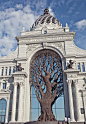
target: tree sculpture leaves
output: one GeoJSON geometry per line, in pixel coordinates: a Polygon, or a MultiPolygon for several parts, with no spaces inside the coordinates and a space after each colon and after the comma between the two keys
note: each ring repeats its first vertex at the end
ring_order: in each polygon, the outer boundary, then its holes
{"type": "Polygon", "coordinates": [[[30,78],[33,85],[34,85],[34,89],[36,94],[36,96],[40,104],[41,108],[41,114],[38,119],[38,121],[56,121],[56,120],[53,114],[52,110],[52,106],[55,102],[56,99],[63,94],[63,83],[62,76],[63,78],[62,69],[62,65],[60,56],[58,54],[51,50],[47,50],[45,49],[43,50],[42,50],[36,53],[32,58],[30,72],[31,70],[31,75],[30,73],[31,78],[30,78]]]}

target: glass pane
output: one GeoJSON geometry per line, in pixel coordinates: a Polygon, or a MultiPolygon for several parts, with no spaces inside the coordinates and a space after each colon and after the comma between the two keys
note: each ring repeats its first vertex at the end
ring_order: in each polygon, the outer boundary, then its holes
{"type": "Polygon", "coordinates": [[[5,111],[6,108],[6,104],[3,104],[3,108],[5,111]]]}
{"type": "Polygon", "coordinates": [[[57,117],[56,119],[59,121],[62,120],[60,121],[64,120],[65,116],[64,111],[64,109],[56,109],[57,117]]]}
{"type": "Polygon", "coordinates": [[[0,117],[0,123],[1,121],[1,115],[0,117]]]}
{"type": "Polygon", "coordinates": [[[41,109],[38,109],[38,116],[42,115],[41,114],[41,109]]]}
{"type": "Polygon", "coordinates": [[[2,116],[2,122],[5,122],[5,116],[2,116]]]}
{"type": "Polygon", "coordinates": [[[0,120],[1,122],[5,122],[6,110],[6,103],[7,103],[5,99],[1,99],[3,100],[0,100],[0,115],[3,115],[1,116],[0,116],[0,120]]]}
{"type": "Polygon", "coordinates": [[[55,107],[55,102],[52,107],[53,110],[55,107]]]}
{"type": "Polygon", "coordinates": [[[38,117],[38,109],[32,109],[31,114],[31,121],[37,121],[38,117]]]}
{"type": "Polygon", "coordinates": [[[0,110],[0,116],[2,111],[3,110],[0,110]]]}
{"type": "Polygon", "coordinates": [[[40,106],[40,103],[38,103],[38,108],[42,108],[40,106]]]}
{"type": "Polygon", "coordinates": [[[0,104],[0,111],[2,108],[2,104],[0,104]]]}
{"type": "Polygon", "coordinates": [[[34,86],[32,86],[32,93],[30,94],[35,94],[34,86]]]}
{"type": "Polygon", "coordinates": [[[38,108],[38,102],[37,98],[32,98],[32,108],[38,108]]]}
{"type": "Polygon", "coordinates": [[[5,110],[2,110],[2,115],[5,115],[5,110]]]}
{"type": "Polygon", "coordinates": [[[56,101],[56,108],[64,108],[64,97],[59,97],[56,101]]]}

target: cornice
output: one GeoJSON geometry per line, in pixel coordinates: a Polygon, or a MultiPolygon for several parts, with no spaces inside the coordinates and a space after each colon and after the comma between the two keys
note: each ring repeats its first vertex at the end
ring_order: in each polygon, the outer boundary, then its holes
{"type": "Polygon", "coordinates": [[[25,57],[21,57],[23,58],[15,58],[16,61],[27,61],[29,59],[25,57]]]}
{"type": "Polygon", "coordinates": [[[17,72],[10,74],[14,77],[16,77],[17,75],[17,77],[21,76],[25,76],[27,79],[27,75],[28,76],[26,72],[18,71],[17,72]]]}
{"type": "Polygon", "coordinates": [[[76,55],[71,54],[73,55],[69,54],[70,55],[64,55],[64,58],[86,58],[86,55],[82,54],[81,56],[79,52],[79,55],[75,54],[76,55]]]}
{"type": "Polygon", "coordinates": [[[4,58],[0,59],[0,63],[5,62],[14,62],[16,60],[14,59],[2,59],[4,58]]]}
{"type": "Polygon", "coordinates": [[[44,35],[44,37],[30,38],[20,39],[20,41],[16,44],[32,44],[37,43],[37,44],[45,42],[49,43],[60,42],[69,41],[73,41],[73,37],[71,36],[63,36],[65,37],[61,36],[53,36],[55,37],[50,36],[46,37],[44,35]]]}
{"type": "Polygon", "coordinates": [[[0,63],[10,62],[23,61],[27,61],[27,58],[25,57],[21,58],[17,58],[11,59],[3,59],[3,57],[0,61],[0,63]]]}
{"type": "Polygon", "coordinates": [[[28,38],[31,38],[42,37],[40,38],[44,37],[48,37],[52,36],[50,37],[55,36],[53,37],[58,36],[63,36],[61,35],[65,36],[68,35],[66,36],[71,35],[73,35],[71,36],[75,35],[75,32],[59,32],[61,33],[56,32],[58,33],[53,33],[43,34],[39,34],[41,35],[37,34],[35,35],[34,33],[34,36],[32,32],[32,35],[27,35],[29,34],[25,35],[18,36],[14,37],[16,38],[16,40],[28,38]]]}
{"type": "Polygon", "coordinates": [[[65,72],[63,73],[79,73],[80,70],[76,69],[68,69],[63,71],[65,72]]]}

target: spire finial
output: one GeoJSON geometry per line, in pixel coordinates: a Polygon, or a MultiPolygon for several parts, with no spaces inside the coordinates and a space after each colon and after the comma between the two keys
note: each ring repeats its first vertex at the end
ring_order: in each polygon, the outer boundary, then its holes
{"type": "Polygon", "coordinates": [[[48,11],[47,6],[45,10],[44,9],[44,14],[49,14],[49,9],[48,11]]]}

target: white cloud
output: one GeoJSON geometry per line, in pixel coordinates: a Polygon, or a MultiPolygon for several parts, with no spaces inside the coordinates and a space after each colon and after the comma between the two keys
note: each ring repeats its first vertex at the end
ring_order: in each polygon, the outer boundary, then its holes
{"type": "Polygon", "coordinates": [[[26,6],[22,9],[24,10],[17,10],[16,12],[15,8],[11,8],[7,9],[4,11],[0,11],[0,56],[5,55],[6,55],[10,54],[13,50],[17,43],[15,39],[15,36],[20,35],[20,31],[21,32],[23,27],[25,27],[26,31],[30,29],[29,28],[34,22],[36,18],[36,16],[34,16],[33,12],[30,8],[29,5],[26,6]]]}
{"type": "Polygon", "coordinates": [[[52,10],[50,6],[49,6],[48,10],[49,8],[49,13],[54,16],[55,16],[53,11],[52,10]]]}
{"type": "Polygon", "coordinates": [[[75,23],[75,24],[78,29],[84,29],[86,26],[86,19],[84,19],[82,20],[75,23]]]}
{"type": "Polygon", "coordinates": [[[23,5],[21,4],[16,4],[16,8],[18,9],[22,9],[23,7],[23,5]]]}

